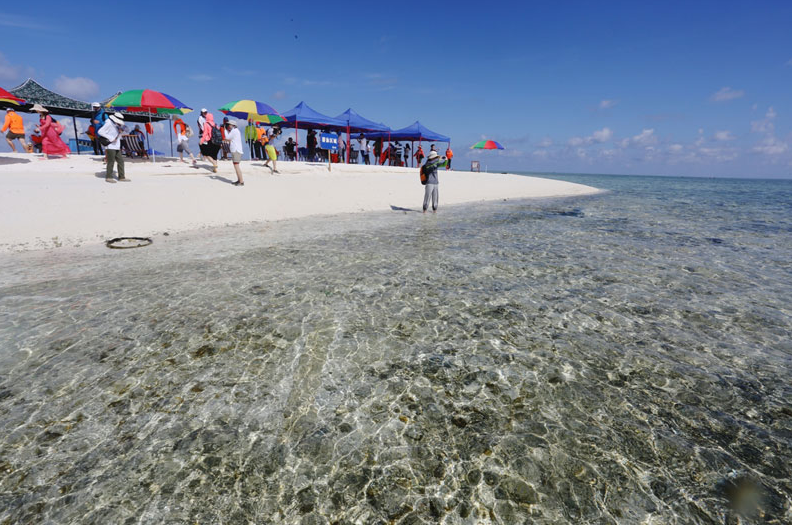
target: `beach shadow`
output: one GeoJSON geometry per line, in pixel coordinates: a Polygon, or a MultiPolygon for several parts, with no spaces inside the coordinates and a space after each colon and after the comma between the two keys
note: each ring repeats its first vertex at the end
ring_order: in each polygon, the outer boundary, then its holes
{"type": "Polygon", "coordinates": [[[390,207],[392,211],[409,212],[422,212],[422,210],[406,208],[401,207],[392,205],[390,207]]]}
{"type": "Polygon", "coordinates": [[[23,159],[8,157],[0,157],[0,165],[22,164],[31,162],[30,161],[30,159],[23,159]]]}
{"type": "Polygon", "coordinates": [[[216,175],[210,175],[209,178],[215,180],[216,180],[230,184],[233,184],[235,181],[219,175],[214,174],[216,175]]]}

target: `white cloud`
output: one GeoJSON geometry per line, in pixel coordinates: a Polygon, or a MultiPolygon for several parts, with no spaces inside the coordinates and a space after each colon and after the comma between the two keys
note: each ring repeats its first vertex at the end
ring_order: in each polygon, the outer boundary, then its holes
{"type": "Polygon", "coordinates": [[[536,145],[541,148],[545,148],[549,147],[553,145],[553,140],[549,138],[545,138],[536,145]]]}
{"type": "Polygon", "coordinates": [[[751,122],[751,128],[752,132],[761,133],[774,133],[774,125],[773,121],[777,115],[773,107],[769,107],[764,119],[751,122]]]}
{"type": "Polygon", "coordinates": [[[787,144],[771,134],[769,134],[753,148],[753,152],[761,153],[767,155],[778,155],[786,152],[789,148],[787,144]]]}
{"type": "Polygon", "coordinates": [[[773,121],[778,116],[773,107],[769,107],[765,115],[764,119],[751,122],[751,126],[752,132],[764,134],[764,138],[753,147],[752,151],[756,153],[772,156],[783,154],[789,149],[789,145],[775,136],[775,126],[773,121]]]}
{"type": "Polygon", "coordinates": [[[283,90],[278,90],[280,91],[276,91],[273,95],[273,99],[277,100],[281,100],[285,99],[287,95],[285,91],[283,90]]]}
{"type": "Polygon", "coordinates": [[[671,144],[669,147],[669,151],[673,153],[679,153],[683,151],[684,147],[682,144],[671,144]]]}
{"type": "Polygon", "coordinates": [[[88,99],[99,93],[99,87],[93,80],[83,77],[68,77],[62,75],[55,80],[55,91],[67,96],[79,99],[88,99]]]}
{"type": "Polygon", "coordinates": [[[744,96],[744,90],[735,90],[730,87],[723,87],[712,95],[709,99],[715,102],[721,102],[735,99],[740,98],[744,96]]]}
{"type": "Polygon", "coordinates": [[[719,141],[727,141],[734,140],[735,136],[729,131],[727,130],[723,130],[725,131],[717,131],[714,136],[715,139],[719,141]]]}
{"type": "Polygon", "coordinates": [[[600,102],[599,107],[601,109],[608,109],[613,107],[618,104],[618,100],[616,100],[605,99],[600,102]]]}
{"type": "Polygon", "coordinates": [[[589,137],[573,137],[568,140],[568,144],[573,147],[578,147],[580,146],[606,142],[612,138],[613,132],[607,126],[601,130],[594,131],[589,137]]]}
{"type": "Polygon", "coordinates": [[[532,155],[539,158],[546,159],[550,153],[546,150],[536,150],[532,152],[532,155]]]}
{"type": "Polygon", "coordinates": [[[188,79],[198,82],[207,82],[215,79],[213,78],[215,77],[205,74],[196,74],[188,76],[188,79]]]}
{"type": "Polygon", "coordinates": [[[601,130],[595,131],[591,136],[594,142],[602,143],[607,141],[611,139],[613,135],[613,131],[606,127],[601,130]]]}
{"type": "Polygon", "coordinates": [[[641,133],[631,138],[630,141],[633,145],[642,146],[649,146],[657,143],[658,141],[657,137],[654,133],[654,128],[648,129],[643,129],[641,133]]]}

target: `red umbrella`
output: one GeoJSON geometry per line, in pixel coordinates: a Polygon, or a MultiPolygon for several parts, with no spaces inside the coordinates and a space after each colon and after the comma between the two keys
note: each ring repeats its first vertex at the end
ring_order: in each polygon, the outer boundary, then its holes
{"type": "Polygon", "coordinates": [[[9,92],[2,88],[0,88],[0,102],[4,102],[16,105],[23,104],[26,102],[24,100],[13,95],[9,92]]]}

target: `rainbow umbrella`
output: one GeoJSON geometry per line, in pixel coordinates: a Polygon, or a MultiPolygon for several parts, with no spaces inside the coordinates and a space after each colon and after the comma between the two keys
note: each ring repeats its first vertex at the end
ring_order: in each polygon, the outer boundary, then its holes
{"type": "MultiPolygon", "coordinates": [[[[150,118],[151,114],[160,115],[182,115],[192,111],[192,108],[188,107],[172,96],[156,91],[146,89],[142,90],[131,90],[120,93],[108,101],[106,105],[108,107],[129,112],[141,112],[148,113],[150,118]]],[[[156,152],[152,156],[152,162],[155,162],[156,152]]]]}
{"type": "Polygon", "coordinates": [[[501,150],[505,148],[499,143],[495,141],[489,140],[483,140],[471,146],[471,149],[486,149],[493,150],[497,149],[501,150]]]}
{"type": "Polygon", "coordinates": [[[170,95],[156,91],[146,89],[144,90],[131,90],[120,93],[109,101],[105,106],[130,112],[141,112],[159,115],[167,115],[174,114],[181,115],[192,111],[192,109],[170,95]]]}
{"type": "Polygon", "coordinates": [[[26,102],[23,99],[19,98],[2,88],[0,88],[0,102],[3,102],[16,105],[23,104],[26,102]]]}
{"type": "Polygon", "coordinates": [[[237,118],[247,120],[251,120],[268,124],[276,124],[286,120],[272,107],[264,103],[252,100],[240,100],[223,105],[219,110],[226,115],[237,118]]]}

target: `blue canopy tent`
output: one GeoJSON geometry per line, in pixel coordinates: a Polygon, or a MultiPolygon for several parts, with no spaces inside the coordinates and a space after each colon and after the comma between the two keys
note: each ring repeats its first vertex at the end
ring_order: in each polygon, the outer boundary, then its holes
{"type": "Polygon", "coordinates": [[[278,124],[282,127],[295,127],[295,135],[296,149],[299,149],[299,144],[297,134],[300,123],[314,125],[314,126],[333,130],[339,130],[346,129],[347,124],[346,121],[340,120],[317,112],[302,101],[293,108],[285,112],[280,115],[287,120],[278,124]]]}
{"type": "MultiPolygon", "coordinates": [[[[349,144],[350,132],[363,132],[378,131],[385,132],[390,131],[389,127],[383,124],[374,122],[363,117],[350,108],[335,118],[346,122],[347,144],[349,144]]],[[[347,147],[346,163],[349,163],[349,152],[351,148],[347,147]]]]}
{"type": "Polygon", "coordinates": [[[404,128],[387,132],[375,132],[366,134],[367,138],[380,139],[394,140],[415,141],[446,142],[450,145],[450,138],[430,130],[424,126],[417,120],[411,125],[404,128]]]}

